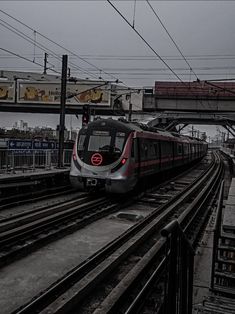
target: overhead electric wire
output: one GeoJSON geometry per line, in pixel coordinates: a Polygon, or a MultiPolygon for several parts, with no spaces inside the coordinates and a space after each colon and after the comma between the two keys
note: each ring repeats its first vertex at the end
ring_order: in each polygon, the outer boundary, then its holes
{"type": "MultiPolygon", "coordinates": [[[[57,43],[41,33],[37,31],[37,34],[44,38],[45,39],[49,41],[62,49],[63,49],[68,52],[74,56],[75,56],[84,62],[90,65],[98,70],[98,71],[103,73],[111,77],[116,81],[119,81],[119,79],[113,76],[99,68],[93,64],[89,62],[83,58],[81,57],[77,54],[68,49],[57,43]]],[[[0,13],[1,12],[19,23],[24,26],[31,30],[32,31],[34,31],[34,29],[29,26],[16,18],[12,16],[4,11],[0,9],[0,13]]],[[[124,84],[125,86],[125,83],[121,83],[124,84]]]]}
{"type": "MultiPolygon", "coordinates": [[[[168,69],[164,68],[146,68],[148,67],[140,68],[134,68],[130,67],[120,68],[121,67],[115,68],[107,68],[109,67],[105,68],[108,71],[115,71],[119,72],[126,71],[134,72],[137,71],[141,71],[145,72],[146,71],[151,72],[155,71],[158,72],[162,71],[163,72],[169,71],[168,69]]],[[[221,70],[234,70],[235,68],[235,66],[229,66],[231,67],[225,66],[219,66],[217,67],[196,67],[197,70],[202,71],[221,70]]],[[[186,71],[189,69],[182,67],[176,67],[178,68],[173,68],[175,72],[176,71],[186,71]]]]}
{"type": "MultiPolygon", "coordinates": [[[[40,66],[43,67],[45,66],[29,59],[18,54],[4,48],[1,48],[0,46],[0,50],[4,51],[8,53],[16,56],[27,61],[40,66]]],[[[55,71],[53,72],[60,73],[56,71],[55,71]]]]}
{"type": "MultiPolygon", "coordinates": [[[[78,55],[47,37],[39,32],[36,33],[45,39],[56,45],[61,48],[69,52],[69,55],[80,59],[93,67],[98,71],[106,74],[115,78],[112,73],[108,73],[104,69],[102,70],[86,60],[88,58],[93,56],[91,55],[78,55]]],[[[114,8],[122,17],[142,39],[154,53],[158,56],[159,60],[163,62],[170,71],[183,83],[184,83],[173,69],[170,68],[164,60],[180,60],[174,57],[168,56],[163,57],[159,56],[155,50],[149,45],[139,33],[136,29],[135,30],[126,19],[114,6],[110,1],[108,1],[114,8]]],[[[200,58],[198,59],[204,58],[206,61],[208,57],[216,59],[221,59],[221,55],[207,55],[191,56],[186,59],[200,58]]],[[[32,31],[36,31],[34,29],[7,13],[0,9],[0,11],[4,14],[16,21],[22,25],[23,25],[32,31]]],[[[79,66],[71,62],[68,62],[76,69],[82,72],[94,77],[90,71],[96,71],[89,69],[88,71],[79,67],[79,66]]],[[[144,58],[149,61],[151,58],[156,60],[157,59],[151,56],[150,57],[142,56],[127,56],[128,60],[132,60],[135,58],[144,58]]],[[[31,61],[25,57],[20,56],[13,52],[12,57],[19,57],[21,58],[31,62],[31,61]]],[[[234,55],[223,55],[222,58],[229,59],[234,59],[235,57],[234,55]]],[[[119,59],[122,60],[120,56],[112,56],[112,55],[108,57],[119,59]]],[[[104,55],[98,56],[107,59],[108,56],[104,55]]],[[[204,73],[199,75],[214,75],[216,74],[208,74],[204,73]]],[[[180,75],[184,76],[189,74],[180,73],[180,75]]],[[[31,42],[33,41],[30,37],[31,44],[36,44],[31,42]]],[[[170,75],[165,73],[160,75],[170,75]]],[[[142,75],[147,75],[147,74],[139,73],[142,75]]],[[[52,54],[56,54],[52,50],[52,54]]],[[[38,65],[43,66],[39,62],[38,65]]],[[[220,75],[227,75],[225,74],[219,74],[220,75]]],[[[50,49],[46,48],[46,50],[50,50],[50,49]]],[[[34,56],[37,56],[36,52],[34,56]]],[[[231,80],[229,79],[223,79],[225,80],[231,80]]],[[[154,74],[149,74],[150,76],[154,74]]],[[[233,73],[229,75],[234,75],[233,73]]],[[[124,85],[128,87],[125,83],[124,85]]],[[[38,47],[41,49],[43,48],[38,47]]],[[[32,63],[37,64],[33,62],[32,63]]],[[[23,35],[26,36],[28,35],[23,35]]],[[[158,75],[160,74],[155,74],[158,75]]],[[[210,80],[213,81],[215,80],[210,80]]]]}
{"type": "MultiPolygon", "coordinates": [[[[107,0],[108,2],[114,9],[124,20],[135,32],[144,42],[154,53],[165,65],[174,75],[176,77],[177,77],[180,82],[187,87],[188,87],[187,85],[167,63],[162,58],[148,42],[144,38],[134,27],[132,27],[130,23],[123,15],[112,3],[110,0],[107,0]]],[[[203,103],[199,100],[199,101],[203,107],[203,103]]]]}
{"type": "MultiPolygon", "coordinates": [[[[165,65],[174,75],[176,77],[177,77],[180,82],[184,85],[190,89],[190,86],[187,86],[187,85],[168,64],[164,60],[155,50],[144,38],[130,23],[124,16],[113,4],[110,0],[107,0],[107,1],[114,9],[135,32],[144,42],[154,53],[165,65]]],[[[202,106],[204,106],[203,102],[199,99],[198,100],[202,106]]],[[[199,78],[198,80],[197,78],[198,82],[200,82],[199,78]]],[[[193,95],[194,95],[193,91],[192,94],[193,95]]]]}
{"type": "Polygon", "coordinates": [[[178,80],[185,84],[185,83],[177,74],[162,58],[150,44],[144,38],[130,23],[124,16],[113,4],[110,0],[106,0],[122,18],[134,31],[142,40],[151,50],[165,65],[174,75],[174,76],[178,78],[178,80]]]}
{"type": "MultiPolygon", "coordinates": [[[[40,43],[36,42],[23,32],[19,30],[5,21],[0,18],[0,21],[2,21],[3,23],[0,22],[0,25],[1,25],[12,32],[19,36],[30,43],[34,46],[38,47],[40,49],[45,52],[45,50],[50,53],[53,57],[60,61],[61,61],[61,57],[54,52],[54,51],[40,43]],[[4,22],[6,25],[3,24],[4,22]]],[[[68,63],[71,64],[84,73],[93,76],[93,78],[97,79],[97,77],[93,74],[85,70],[71,62],[68,63]]]]}
{"type": "MultiPolygon", "coordinates": [[[[235,78],[227,79],[229,78],[222,78],[224,79],[219,79],[207,80],[207,82],[212,82],[221,81],[219,82],[224,81],[231,81],[235,80],[235,78]]],[[[230,75],[235,75],[235,74],[231,73],[230,75]]]]}
{"type": "MultiPolygon", "coordinates": [[[[126,61],[134,60],[132,61],[141,60],[148,61],[156,60],[156,58],[152,56],[140,55],[113,55],[107,54],[109,55],[99,54],[85,54],[81,56],[86,59],[94,59],[101,60],[105,59],[106,61],[107,59],[114,60],[128,60],[126,61]]],[[[235,55],[212,55],[208,54],[210,55],[188,55],[186,56],[187,60],[226,60],[235,59],[235,55]]],[[[173,56],[163,56],[161,57],[165,60],[181,60],[183,59],[178,56],[177,56],[171,55],[173,56]]]]}
{"type": "Polygon", "coordinates": [[[222,90],[226,92],[228,92],[232,94],[235,94],[235,91],[232,90],[224,87],[219,86],[207,81],[205,81],[205,83],[211,86],[222,90]]]}
{"type": "Polygon", "coordinates": [[[172,41],[180,54],[185,61],[189,67],[190,71],[194,74],[197,80],[199,80],[198,76],[197,75],[194,71],[189,63],[181,51],[181,50],[169,32],[163,23],[158,15],[155,10],[150,3],[149,0],[146,0],[146,1],[156,17],[166,32],[169,37],[172,41]]]}

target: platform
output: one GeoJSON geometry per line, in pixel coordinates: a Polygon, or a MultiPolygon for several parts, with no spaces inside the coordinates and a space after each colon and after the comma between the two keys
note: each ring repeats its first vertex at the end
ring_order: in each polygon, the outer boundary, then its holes
{"type": "Polygon", "coordinates": [[[228,199],[227,199],[224,211],[222,226],[223,231],[230,232],[234,232],[235,230],[235,178],[233,178],[231,184],[229,191],[228,199]]]}
{"type": "Polygon", "coordinates": [[[37,169],[33,171],[28,172],[24,172],[20,171],[13,173],[4,173],[0,174],[0,184],[5,184],[9,182],[14,182],[32,180],[37,179],[44,178],[48,176],[49,177],[59,174],[68,174],[70,170],[69,166],[65,168],[61,168],[41,169],[37,169]]]}

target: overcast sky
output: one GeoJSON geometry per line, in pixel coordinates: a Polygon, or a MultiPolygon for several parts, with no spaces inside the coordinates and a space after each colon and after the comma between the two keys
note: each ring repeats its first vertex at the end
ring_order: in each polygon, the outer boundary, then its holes
{"type": "MultiPolygon", "coordinates": [[[[96,78],[100,76],[105,79],[112,80],[117,78],[129,86],[153,86],[156,80],[166,80],[177,81],[178,79],[154,53],[114,9],[107,1],[91,1],[0,1],[0,28],[1,48],[5,49],[37,63],[43,64],[44,51],[48,51],[50,64],[54,71],[61,72],[61,54],[69,54],[69,65],[72,76],[84,78],[96,78]],[[32,44],[8,29],[9,27],[22,32],[21,35],[31,38],[32,44]],[[44,39],[41,35],[45,36],[69,50],[69,52],[44,39]],[[3,13],[8,14],[29,26],[30,29],[3,13]],[[43,45],[46,49],[39,49],[38,44],[43,45]]],[[[235,78],[234,62],[235,58],[235,38],[234,23],[235,2],[231,1],[148,1],[176,43],[187,60],[189,65],[185,61],[180,54],[146,1],[133,1],[113,1],[112,3],[149,44],[152,48],[182,80],[191,81],[196,79],[195,73],[199,79],[235,78]]],[[[6,70],[33,71],[42,72],[42,67],[0,50],[0,70],[6,70]]],[[[22,118],[33,124],[50,125],[54,126],[58,121],[58,117],[49,115],[25,115],[0,113],[0,122],[2,126],[11,126],[13,121],[22,118]]],[[[72,123],[76,125],[75,118],[72,123]]]]}

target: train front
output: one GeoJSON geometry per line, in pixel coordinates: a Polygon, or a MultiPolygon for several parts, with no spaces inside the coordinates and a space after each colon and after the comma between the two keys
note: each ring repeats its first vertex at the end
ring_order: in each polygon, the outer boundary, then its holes
{"type": "Polygon", "coordinates": [[[73,186],[80,190],[93,190],[103,188],[108,192],[115,193],[125,193],[133,188],[136,183],[136,179],[133,174],[134,170],[133,162],[131,154],[132,141],[133,133],[128,123],[124,123],[110,119],[101,119],[90,123],[85,127],[80,130],[77,140],[74,146],[70,175],[70,180],[73,186]]]}

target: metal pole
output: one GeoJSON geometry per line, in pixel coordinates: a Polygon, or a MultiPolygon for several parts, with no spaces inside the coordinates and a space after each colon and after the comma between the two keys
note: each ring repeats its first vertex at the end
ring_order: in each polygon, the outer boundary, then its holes
{"type": "Polygon", "coordinates": [[[62,63],[62,67],[61,86],[61,99],[60,116],[59,135],[59,143],[58,162],[58,166],[59,168],[63,167],[63,159],[64,141],[64,137],[65,117],[65,111],[66,93],[67,73],[68,56],[67,55],[63,55],[62,63]]]}
{"type": "Polygon", "coordinates": [[[129,107],[128,120],[129,121],[131,121],[132,110],[132,106],[131,99],[130,97],[129,107]]]}
{"type": "Polygon", "coordinates": [[[46,52],[44,55],[44,69],[43,74],[47,74],[47,61],[48,55],[46,52]]]}
{"type": "Polygon", "coordinates": [[[35,150],[33,150],[33,171],[35,171],[35,150]]]}

